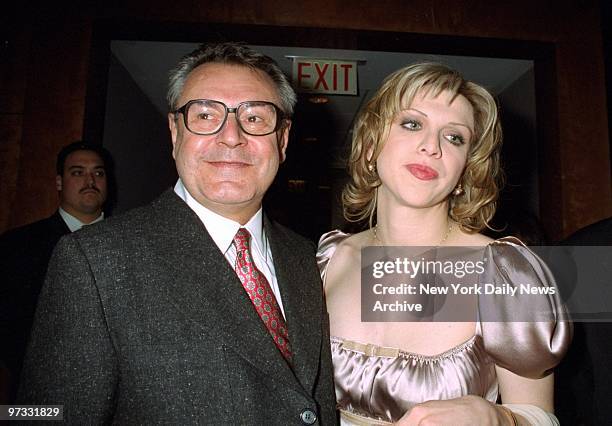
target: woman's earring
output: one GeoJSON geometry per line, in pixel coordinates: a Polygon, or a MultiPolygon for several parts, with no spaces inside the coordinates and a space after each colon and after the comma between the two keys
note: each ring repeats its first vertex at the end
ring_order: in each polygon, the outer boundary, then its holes
{"type": "Polygon", "coordinates": [[[455,189],[453,191],[453,195],[456,196],[462,195],[464,192],[463,188],[460,182],[455,189]]]}
{"type": "Polygon", "coordinates": [[[376,173],[376,165],[372,163],[369,163],[367,167],[368,171],[372,173],[376,173]]]}

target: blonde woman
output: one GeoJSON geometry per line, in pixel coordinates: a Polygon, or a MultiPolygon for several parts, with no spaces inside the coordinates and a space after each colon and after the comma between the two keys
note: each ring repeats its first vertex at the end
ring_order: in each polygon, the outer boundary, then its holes
{"type": "MultiPolygon", "coordinates": [[[[362,248],[369,246],[480,246],[491,261],[485,275],[503,274],[500,278],[508,282],[527,279],[541,286],[553,286],[545,265],[517,239],[510,237],[494,241],[480,233],[494,214],[500,179],[499,157],[501,132],[495,100],[484,88],[466,80],[457,72],[441,64],[422,63],[406,67],[390,75],[360,114],[355,128],[349,170],[351,179],[342,195],[346,219],[370,224],[365,231],[351,235],[336,230],[322,236],[318,255],[330,318],[336,393],[343,424],[371,425],[395,423],[399,425],[436,424],[557,424],[553,411],[553,367],[560,361],[571,339],[571,324],[556,320],[564,310],[557,294],[542,297],[554,314],[552,322],[361,322],[360,256],[362,248]]],[[[518,303],[520,299],[508,298],[510,303],[518,303]]]]}

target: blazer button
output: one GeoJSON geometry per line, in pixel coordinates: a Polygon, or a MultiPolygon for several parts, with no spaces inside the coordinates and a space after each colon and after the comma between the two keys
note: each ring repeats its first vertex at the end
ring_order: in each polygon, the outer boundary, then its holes
{"type": "Polygon", "coordinates": [[[301,412],[300,417],[303,423],[307,425],[311,425],[315,423],[317,420],[317,416],[312,410],[306,409],[301,412]]]}

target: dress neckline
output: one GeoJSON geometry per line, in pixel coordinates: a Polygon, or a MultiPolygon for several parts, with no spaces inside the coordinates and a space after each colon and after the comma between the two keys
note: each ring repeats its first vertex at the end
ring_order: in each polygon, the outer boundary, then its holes
{"type": "Polygon", "coordinates": [[[455,355],[460,352],[464,352],[476,344],[480,336],[475,334],[465,341],[441,353],[433,355],[426,355],[404,350],[400,348],[383,346],[367,343],[367,344],[335,336],[330,337],[330,342],[340,344],[343,349],[353,352],[362,354],[371,357],[402,358],[407,358],[431,361],[441,360],[455,355]]]}

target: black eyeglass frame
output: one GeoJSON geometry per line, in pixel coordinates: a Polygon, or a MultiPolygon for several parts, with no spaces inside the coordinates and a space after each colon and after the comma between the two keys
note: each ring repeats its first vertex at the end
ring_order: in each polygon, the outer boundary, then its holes
{"type": "Polygon", "coordinates": [[[229,115],[229,113],[234,113],[238,126],[243,133],[253,136],[265,136],[277,132],[285,123],[289,117],[274,103],[267,101],[245,101],[240,103],[235,107],[229,107],[224,103],[220,101],[211,99],[192,99],[176,110],[172,111],[176,120],[179,113],[183,115],[183,121],[186,129],[194,134],[204,136],[213,135],[220,132],[225,125],[229,115]],[[198,103],[199,102],[212,102],[220,104],[225,108],[225,115],[224,119],[216,131],[208,133],[203,133],[195,132],[189,128],[186,112],[192,104],[198,103]],[[246,104],[263,104],[270,105],[276,110],[276,123],[273,130],[264,134],[253,134],[243,128],[242,125],[238,119],[236,113],[239,108],[246,104]]]}

